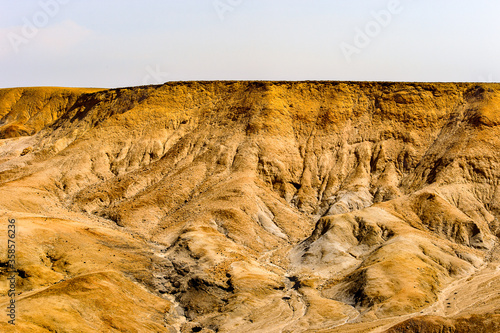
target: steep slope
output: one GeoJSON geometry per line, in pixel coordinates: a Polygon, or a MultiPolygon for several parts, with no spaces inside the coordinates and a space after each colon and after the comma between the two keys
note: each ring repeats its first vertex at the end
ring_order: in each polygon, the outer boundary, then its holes
{"type": "MultiPolygon", "coordinates": [[[[499,228],[500,85],[314,82],[189,82],[89,92],[69,96],[55,91],[46,103],[47,93],[32,87],[13,104],[13,91],[0,91],[0,105],[10,105],[2,128],[18,127],[28,105],[46,105],[37,112],[43,120],[29,130],[15,131],[0,143],[0,208],[5,226],[9,217],[19,220],[18,290],[27,296],[21,296],[19,322],[26,327],[71,330],[69,322],[83,325],[77,311],[112,309],[124,302],[131,313],[146,299],[164,298],[164,304],[145,308],[147,320],[133,323],[136,331],[164,330],[238,332],[294,332],[332,330],[382,330],[408,319],[414,327],[421,325],[416,317],[442,301],[443,293],[455,283],[476,276],[495,278],[497,258],[494,254],[499,228]],[[85,285],[113,285],[109,292],[117,301],[74,304],[79,297],[105,297],[86,287],[78,294],[69,296],[65,279],[78,289],[85,285]],[[47,309],[56,323],[50,326],[36,313],[35,296],[42,300],[58,295],[68,309],[63,315],[58,309],[47,309]],[[115,288],[129,289],[132,296],[121,302],[115,288]],[[59,316],[74,318],[63,322],[59,316]]],[[[477,284],[478,292],[489,303],[475,312],[429,313],[446,317],[472,316],[485,325],[496,325],[498,318],[492,314],[500,307],[487,285],[477,284]]],[[[127,331],[120,323],[124,311],[112,320],[101,317],[100,326],[86,326],[81,331],[127,331]]],[[[6,263],[7,253],[3,249],[0,261],[6,263]]],[[[6,242],[7,231],[0,236],[6,242]]]]}
{"type": "Polygon", "coordinates": [[[0,138],[4,139],[7,138],[34,134],[44,128],[44,127],[53,123],[62,115],[66,113],[74,104],[77,99],[84,94],[98,91],[99,89],[54,88],[53,88],[14,88],[10,89],[1,89],[0,94],[0,138]]]}

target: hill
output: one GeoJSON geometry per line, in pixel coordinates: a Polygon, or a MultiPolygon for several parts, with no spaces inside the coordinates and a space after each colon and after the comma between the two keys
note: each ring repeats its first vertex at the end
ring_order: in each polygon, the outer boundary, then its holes
{"type": "MultiPolygon", "coordinates": [[[[500,229],[500,85],[461,83],[293,82],[173,82],[162,85],[105,90],[53,88],[21,88],[0,90],[0,205],[1,226],[0,241],[6,245],[8,218],[17,220],[17,329],[28,332],[77,331],[86,332],[386,332],[492,332],[500,326],[499,268],[500,256],[497,246],[500,229]]],[[[0,249],[0,303],[7,306],[9,298],[7,247],[0,249]]],[[[7,318],[2,318],[1,329],[8,331],[7,318]]]]}

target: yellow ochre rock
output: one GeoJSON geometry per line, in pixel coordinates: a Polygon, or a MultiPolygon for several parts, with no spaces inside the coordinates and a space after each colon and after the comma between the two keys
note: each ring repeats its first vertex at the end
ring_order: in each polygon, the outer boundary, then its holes
{"type": "MultiPolygon", "coordinates": [[[[170,82],[163,85],[113,89],[21,88],[0,89],[0,243],[7,244],[9,219],[16,221],[16,327],[19,332],[437,332],[487,332],[500,326],[500,257],[497,245],[500,229],[500,84],[448,83],[215,81],[211,82],[170,82]]],[[[0,247],[0,302],[4,308],[10,302],[7,246],[0,247]]],[[[0,327],[5,332],[13,329],[4,315],[0,327]]]]}

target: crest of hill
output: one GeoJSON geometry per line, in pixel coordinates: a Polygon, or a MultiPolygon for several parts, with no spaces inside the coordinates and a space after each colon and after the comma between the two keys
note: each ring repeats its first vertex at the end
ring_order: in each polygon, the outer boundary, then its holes
{"type": "Polygon", "coordinates": [[[62,88],[54,87],[33,87],[31,88],[18,88],[0,89],[0,138],[6,138],[32,135],[49,125],[53,123],[72,106],[79,97],[84,94],[93,93],[101,89],[62,88]]]}

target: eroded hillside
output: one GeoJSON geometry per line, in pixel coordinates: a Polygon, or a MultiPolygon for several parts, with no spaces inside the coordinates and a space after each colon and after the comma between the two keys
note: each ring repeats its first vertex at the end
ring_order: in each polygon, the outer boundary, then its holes
{"type": "MultiPolygon", "coordinates": [[[[0,242],[6,243],[8,218],[18,222],[18,331],[41,332],[78,330],[82,332],[323,332],[435,332],[488,332],[500,326],[500,299],[497,292],[500,261],[496,246],[500,232],[500,84],[444,84],[313,82],[187,82],[110,90],[77,90],[58,88],[0,89],[0,213],[3,225],[0,242]]],[[[7,250],[1,247],[1,304],[7,304],[7,250]]],[[[2,330],[10,329],[3,319],[2,330]]]]}

